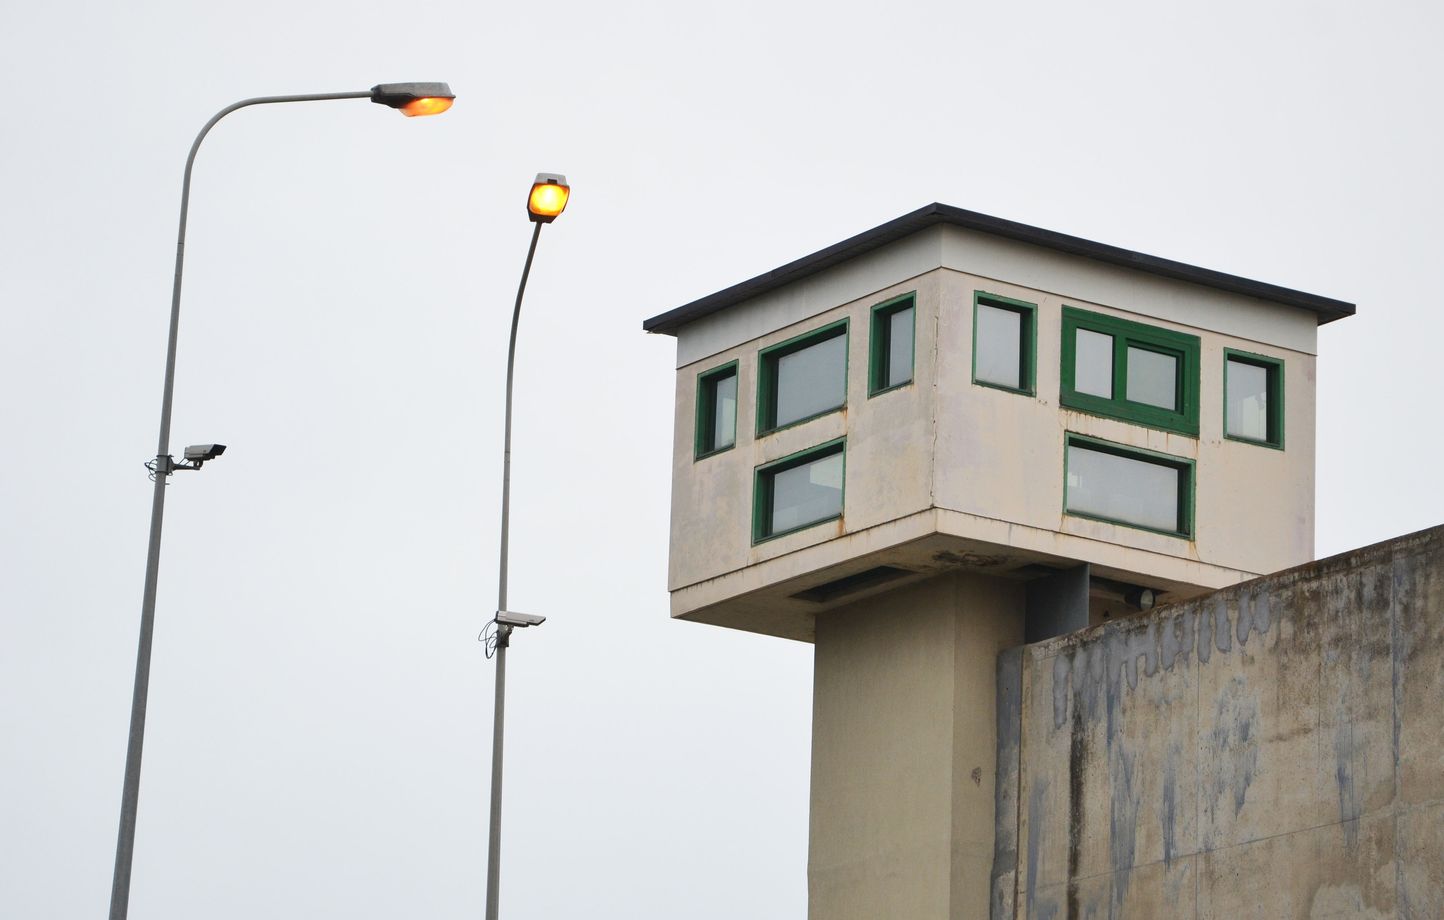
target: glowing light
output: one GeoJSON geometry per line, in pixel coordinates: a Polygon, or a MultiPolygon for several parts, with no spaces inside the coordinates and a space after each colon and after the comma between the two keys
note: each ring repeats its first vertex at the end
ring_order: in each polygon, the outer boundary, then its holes
{"type": "Polygon", "coordinates": [[[544,178],[540,175],[537,182],[532,186],[528,201],[528,209],[534,220],[549,222],[562,213],[568,203],[569,195],[569,187],[563,178],[558,176],[544,178]]]}
{"type": "Polygon", "coordinates": [[[409,117],[428,116],[442,113],[448,110],[454,102],[453,98],[439,97],[423,97],[408,102],[400,107],[400,112],[409,117]]]}

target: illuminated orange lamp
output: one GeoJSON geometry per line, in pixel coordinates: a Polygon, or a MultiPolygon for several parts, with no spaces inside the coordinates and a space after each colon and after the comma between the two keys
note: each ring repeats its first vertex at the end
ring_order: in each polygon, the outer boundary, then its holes
{"type": "Polygon", "coordinates": [[[408,117],[433,115],[445,112],[452,106],[455,97],[446,83],[413,83],[379,84],[371,89],[372,101],[398,110],[408,117]]]}
{"type": "Polygon", "coordinates": [[[423,97],[412,101],[400,107],[400,111],[408,117],[425,116],[443,113],[451,107],[454,101],[453,97],[423,97]]]}
{"type": "Polygon", "coordinates": [[[528,198],[528,212],[532,221],[540,223],[549,223],[563,212],[569,200],[569,186],[565,177],[560,174],[540,173],[536,176],[528,198]]]}

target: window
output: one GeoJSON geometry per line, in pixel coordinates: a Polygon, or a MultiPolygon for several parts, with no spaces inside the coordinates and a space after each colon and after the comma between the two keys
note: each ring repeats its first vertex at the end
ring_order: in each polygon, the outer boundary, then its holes
{"type": "Polygon", "coordinates": [[[735,444],[738,388],[737,361],[700,374],[698,378],[695,441],[695,455],[697,459],[731,448],[735,444]]]}
{"type": "Polygon", "coordinates": [[[1192,536],[1193,463],[1186,459],[1121,446],[1076,435],[1068,435],[1066,443],[1064,510],[1069,514],[1112,522],[1187,538],[1192,536]]]}
{"type": "Polygon", "coordinates": [[[1283,449],[1283,362],[1278,359],[1225,349],[1224,386],[1225,390],[1224,429],[1226,437],[1283,449]]]}
{"type": "Polygon", "coordinates": [[[915,350],[915,295],[911,293],[875,305],[872,309],[870,353],[869,395],[874,395],[912,382],[915,350]]]}
{"type": "Polygon", "coordinates": [[[847,348],[847,319],[762,350],[759,355],[760,375],[758,394],[758,435],[827,413],[842,407],[846,400],[847,348]]]}
{"type": "Polygon", "coordinates": [[[755,475],[753,542],[758,542],[841,516],[843,508],[844,458],[844,439],[838,439],[757,468],[755,475]]]}
{"type": "Polygon", "coordinates": [[[1063,311],[1062,375],[1061,405],[1192,436],[1198,435],[1199,339],[1195,336],[1066,307],[1063,311]]]}
{"type": "Polygon", "coordinates": [[[973,383],[1033,395],[1035,387],[1035,327],[1036,305],[978,291],[974,295],[973,350],[973,383]]]}

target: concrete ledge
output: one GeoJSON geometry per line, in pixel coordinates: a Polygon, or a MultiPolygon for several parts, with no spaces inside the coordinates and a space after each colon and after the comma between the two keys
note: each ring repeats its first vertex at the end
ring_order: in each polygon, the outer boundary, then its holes
{"type": "Polygon", "coordinates": [[[1089,562],[1101,576],[1154,588],[1164,600],[1178,601],[1253,578],[1257,574],[1092,539],[949,510],[934,508],[795,551],[671,592],[672,617],[804,641],[813,641],[815,614],[931,576],[958,569],[1026,580],[1052,570],[1089,562]],[[881,566],[903,569],[909,575],[820,601],[800,599],[796,595],[881,566]],[[1146,575],[1136,569],[1140,554],[1150,562],[1146,575]]]}

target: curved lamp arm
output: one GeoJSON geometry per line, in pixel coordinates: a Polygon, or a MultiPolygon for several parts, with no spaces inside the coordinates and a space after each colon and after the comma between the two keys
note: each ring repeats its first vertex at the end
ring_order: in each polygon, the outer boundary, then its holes
{"type": "Polygon", "coordinates": [[[163,465],[168,454],[182,278],[191,181],[195,159],[201,144],[212,128],[225,116],[239,109],[255,105],[267,104],[372,97],[372,91],[255,97],[236,102],[217,112],[201,129],[190,148],[185,164],[180,208],[167,353],[165,378],[157,453],[157,462],[163,465]]]}

